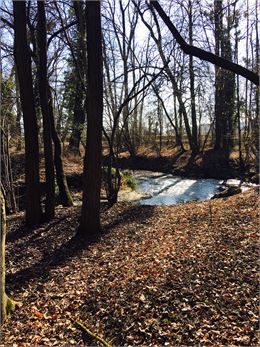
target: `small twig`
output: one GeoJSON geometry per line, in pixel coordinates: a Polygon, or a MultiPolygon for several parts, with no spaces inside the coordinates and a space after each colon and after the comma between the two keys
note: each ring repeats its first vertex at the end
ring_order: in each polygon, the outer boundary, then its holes
{"type": "Polygon", "coordinates": [[[111,345],[99,336],[92,332],[85,326],[80,322],[79,321],[75,321],[75,325],[77,326],[89,335],[99,341],[104,345],[108,347],[112,347],[112,345],[111,345]]]}

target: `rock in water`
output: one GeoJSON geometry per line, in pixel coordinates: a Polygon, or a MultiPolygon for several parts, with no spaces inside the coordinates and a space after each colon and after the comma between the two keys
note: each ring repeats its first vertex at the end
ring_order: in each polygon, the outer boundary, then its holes
{"type": "Polygon", "coordinates": [[[259,184],[260,182],[260,174],[255,174],[251,179],[250,181],[255,184],[259,184]]]}
{"type": "Polygon", "coordinates": [[[220,198],[228,197],[233,195],[241,193],[242,191],[240,187],[230,186],[228,187],[224,190],[220,192],[215,194],[211,199],[220,198]]]}

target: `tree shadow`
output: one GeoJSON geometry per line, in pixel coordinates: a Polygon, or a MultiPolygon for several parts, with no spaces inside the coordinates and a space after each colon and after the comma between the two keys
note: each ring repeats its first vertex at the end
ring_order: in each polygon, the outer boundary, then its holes
{"type": "Polygon", "coordinates": [[[153,216],[155,206],[142,206],[142,208],[139,207],[141,206],[135,205],[127,205],[127,208],[117,215],[110,221],[108,223],[104,223],[104,224],[102,229],[104,234],[108,233],[115,228],[120,225],[123,226],[130,223],[135,222],[139,224],[143,224],[148,223],[148,219],[153,216]]]}
{"type": "Polygon", "coordinates": [[[63,265],[75,258],[80,256],[83,251],[87,252],[90,245],[101,242],[103,237],[110,233],[116,228],[132,222],[144,223],[153,213],[153,206],[144,207],[141,212],[139,206],[131,206],[122,204],[122,210],[118,215],[115,208],[115,216],[111,215],[111,210],[104,204],[102,207],[102,218],[103,224],[101,233],[94,235],[86,240],[83,240],[77,235],[75,226],[78,224],[79,211],[74,208],[74,215],[71,217],[66,210],[66,216],[62,216],[52,222],[33,230],[23,227],[21,231],[17,230],[13,230],[10,236],[7,245],[7,269],[13,271],[6,275],[7,290],[15,291],[26,288],[31,281],[38,279],[42,282],[47,282],[51,275],[51,270],[63,265]],[[16,264],[18,271],[13,272],[14,264],[16,264]],[[23,235],[23,240],[19,240],[19,236],[23,235]],[[28,234],[30,230],[33,234],[28,234]]]}
{"type": "Polygon", "coordinates": [[[7,233],[6,240],[8,242],[13,242],[24,238],[28,239],[25,242],[24,247],[30,240],[34,240],[40,237],[40,236],[44,229],[46,232],[56,225],[58,225],[61,221],[66,219],[66,216],[50,222],[49,221],[46,227],[46,223],[42,224],[38,226],[34,226],[30,227],[28,226],[24,223],[20,225],[19,229],[12,230],[7,233]]]}

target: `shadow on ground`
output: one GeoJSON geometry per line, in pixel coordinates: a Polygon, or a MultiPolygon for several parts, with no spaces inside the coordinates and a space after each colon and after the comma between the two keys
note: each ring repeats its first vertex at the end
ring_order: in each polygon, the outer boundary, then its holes
{"type": "Polygon", "coordinates": [[[21,287],[25,288],[30,281],[41,278],[44,282],[49,280],[50,270],[58,267],[70,261],[74,258],[80,255],[83,250],[87,251],[89,246],[102,241],[102,237],[109,237],[109,234],[117,227],[134,222],[145,223],[147,219],[153,215],[153,206],[146,206],[142,210],[137,206],[126,205],[122,204],[122,210],[118,214],[114,213],[113,208],[108,208],[107,204],[103,204],[101,217],[102,221],[102,232],[90,238],[85,242],[78,238],[76,235],[80,210],[79,208],[68,208],[61,211],[53,221],[44,224],[35,229],[29,228],[24,225],[19,225],[8,233],[7,238],[7,277],[6,275],[7,290],[16,290],[21,287]],[[10,258],[12,263],[8,262],[10,258]]]}

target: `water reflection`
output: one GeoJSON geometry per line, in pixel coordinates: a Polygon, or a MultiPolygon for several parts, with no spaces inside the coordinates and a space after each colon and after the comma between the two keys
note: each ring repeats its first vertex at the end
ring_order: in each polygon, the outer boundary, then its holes
{"type": "Polygon", "coordinates": [[[201,201],[210,199],[217,191],[218,186],[221,184],[222,180],[210,179],[189,179],[171,175],[169,174],[154,173],[148,172],[140,172],[134,173],[137,183],[137,191],[146,195],[146,196],[137,201],[139,204],[148,205],[169,205],[196,200],[201,201]]]}

